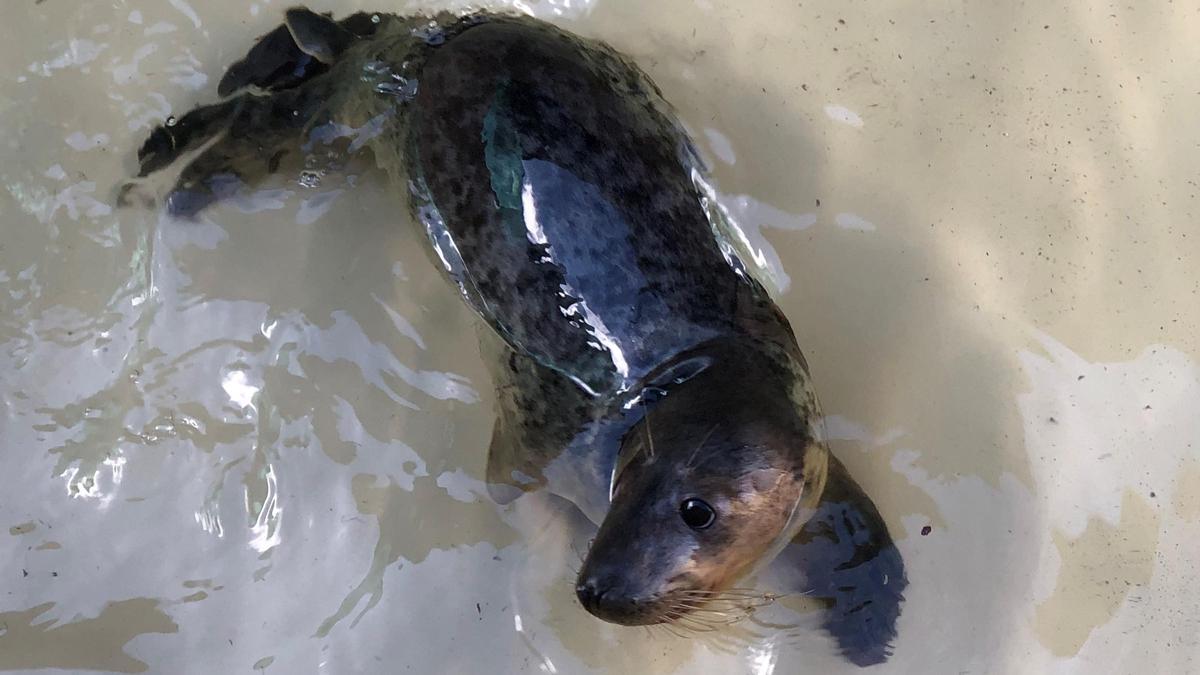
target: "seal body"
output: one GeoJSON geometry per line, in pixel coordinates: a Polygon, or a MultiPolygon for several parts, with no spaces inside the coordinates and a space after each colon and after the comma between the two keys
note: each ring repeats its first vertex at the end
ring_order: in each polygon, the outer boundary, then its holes
{"type": "Polygon", "coordinates": [[[704,173],[685,132],[647,76],[610,48],[525,17],[440,17],[436,22],[359,13],[341,21],[293,8],[284,25],[268,34],[223,79],[218,91],[230,97],[156,130],[140,152],[143,176],[217,136],[185,169],[167,204],[176,215],[188,216],[277,167],[283,154],[342,138],[354,150],[366,146],[409,194],[413,212],[426,229],[437,264],[487,325],[501,353],[492,365],[499,407],[488,462],[488,483],[499,502],[542,487],[572,500],[600,527],[578,577],[577,594],[588,611],[608,621],[627,624],[668,623],[693,629],[714,613],[727,617],[748,594],[735,585],[777,559],[796,569],[792,592],[810,592],[832,603],[826,624],[851,659],[866,665],[886,658],[905,584],[902,562],[875,507],[827,450],[820,437],[820,411],[805,362],[786,318],[732,250],[698,183],[704,173]]]}
{"type": "MultiPolygon", "coordinates": [[[[604,510],[617,447],[610,439],[597,443],[597,435],[621,433],[644,412],[643,390],[653,385],[648,377],[704,343],[738,341],[776,363],[781,384],[794,383],[804,367],[787,323],[760,285],[725,256],[694,184],[695,163],[687,139],[647,79],[617,54],[546,26],[526,21],[498,20],[479,25],[445,42],[425,62],[408,129],[407,175],[418,183],[423,202],[419,210],[450,276],[513,353],[495,374],[505,384],[492,482],[512,482],[503,465],[518,461],[528,477],[541,481],[536,464],[558,463],[594,467],[568,495],[598,521],[604,510]],[[502,445],[518,446],[511,462],[501,462],[502,445]],[[550,420],[562,429],[545,429],[550,420]]],[[[816,415],[815,398],[804,388],[778,392],[809,420],[816,415]]]]}

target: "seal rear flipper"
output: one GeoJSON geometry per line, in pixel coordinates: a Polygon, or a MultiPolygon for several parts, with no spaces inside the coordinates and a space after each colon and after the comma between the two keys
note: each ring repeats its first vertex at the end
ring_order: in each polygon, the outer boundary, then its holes
{"type": "Polygon", "coordinates": [[[903,560],[874,504],[836,458],[830,455],[827,483],[815,514],[779,557],[778,562],[791,566],[803,576],[802,588],[789,589],[826,602],[822,625],[837,642],[844,656],[859,667],[880,663],[889,658],[907,582],[903,560]]]}
{"type": "Polygon", "coordinates": [[[244,58],[230,65],[218,85],[218,95],[226,97],[248,86],[256,86],[263,89],[279,89],[291,87],[326,69],[325,65],[298,47],[287,25],[280,25],[259,39],[244,58]]]}
{"type": "Polygon", "coordinates": [[[275,91],[294,87],[326,71],[327,65],[356,38],[368,37],[375,34],[385,15],[358,12],[336,22],[327,14],[317,14],[301,6],[287,10],[285,23],[262,36],[242,59],[229,66],[218,85],[218,95],[226,97],[248,86],[275,91]]]}
{"type": "Polygon", "coordinates": [[[304,7],[295,7],[287,10],[285,14],[285,24],[299,50],[326,64],[330,64],[356,39],[355,35],[327,15],[318,14],[304,7]]]}
{"type": "MultiPolygon", "coordinates": [[[[231,66],[217,89],[223,95],[238,92],[233,97],[219,103],[197,107],[180,117],[154,129],[138,152],[140,178],[170,166],[188,152],[204,147],[184,168],[166,200],[169,214],[190,219],[208,206],[277,171],[284,156],[302,147],[308,132],[330,120],[331,95],[336,94],[340,85],[325,76],[331,63],[343,54],[355,39],[376,32],[375,15],[355,14],[340,22],[301,8],[288,9],[286,23],[260,38],[244,59],[231,66]]],[[[131,189],[132,184],[122,187],[122,202],[131,189]]]]}
{"type": "Polygon", "coordinates": [[[278,169],[281,159],[289,152],[300,149],[306,131],[329,120],[325,100],[319,91],[303,88],[276,93],[268,96],[246,93],[222,103],[196,108],[173,123],[157,127],[138,152],[140,164],[139,177],[145,177],[170,165],[191,150],[208,145],[185,166],[167,197],[167,210],[174,217],[191,218],[214,202],[232,195],[243,185],[253,185],[278,169]]]}

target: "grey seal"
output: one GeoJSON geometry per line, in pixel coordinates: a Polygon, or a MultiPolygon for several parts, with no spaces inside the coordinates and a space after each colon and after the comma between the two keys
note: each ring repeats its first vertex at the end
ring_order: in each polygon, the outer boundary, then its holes
{"type": "Polygon", "coordinates": [[[613,623],[706,626],[753,602],[756,595],[736,585],[768,566],[783,567],[791,589],[827,601],[824,624],[849,659],[864,666],[888,658],[907,581],[902,559],[873,503],[826,448],[809,370],[787,319],[724,237],[720,216],[699,186],[705,172],[693,145],[658,89],[640,69],[609,47],[530,18],[488,15],[426,19],[360,12],[341,20],[296,7],[227,71],[217,90],[224,100],[195,109],[152,132],[138,153],[143,177],[195,150],[165,202],[171,214],[187,218],[279,168],[282,160],[334,142],[370,149],[425,228],[436,264],[488,327],[502,354],[491,365],[499,407],[488,457],[487,479],[494,498],[505,503],[530,490],[546,489],[571,500],[600,527],[577,578],[576,594],[588,612],[613,623]]]}

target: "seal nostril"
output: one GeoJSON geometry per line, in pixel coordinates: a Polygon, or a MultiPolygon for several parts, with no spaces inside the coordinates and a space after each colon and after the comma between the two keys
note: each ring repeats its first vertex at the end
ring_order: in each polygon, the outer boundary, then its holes
{"type": "Polygon", "coordinates": [[[597,586],[597,581],[593,578],[589,578],[577,584],[576,589],[576,594],[582,605],[586,608],[591,608],[598,602],[603,593],[598,591],[597,586]]]}

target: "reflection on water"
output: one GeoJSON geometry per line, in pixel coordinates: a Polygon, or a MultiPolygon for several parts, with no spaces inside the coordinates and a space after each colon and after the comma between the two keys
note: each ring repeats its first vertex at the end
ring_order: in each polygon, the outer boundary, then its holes
{"type": "MultiPolygon", "coordinates": [[[[14,35],[2,44],[0,201],[0,668],[176,672],[392,672],[776,672],[847,672],[801,599],[787,598],[766,618],[801,627],[733,647],[599,624],[574,602],[572,577],[591,530],[570,506],[537,494],[497,509],[481,486],[493,401],[470,315],[440,278],[381,175],[354,163],[313,180],[281,179],[188,225],[146,209],[114,209],[113,187],[130,172],[134,145],[152,126],[210,96],[226,64],[279,18],[278,2],[70,4],[51,1],[10,7],[14,35]]],[[[1096,10],[1086,3],[850,6],[825,1],[794,6],[562,1],[529,3],[529,11],[610,41],[649,70],[692,129],[713,175],[712,194],[771,279],[812,364],[835,450],[878,503],[909,563],[908,599],[890,672],[1042,672],[1086,665],[1110,672],[1196,670],[1197,573],[1188,555],[1200,530],[1200,430],[1193,412],[1200,395],[1196,213],[1197,140],[1194,72],[1200,16],[1173,4],[1096,10]]],[[[341,14],[375,7],[355,1],[320,5],[341,14]]]]}

